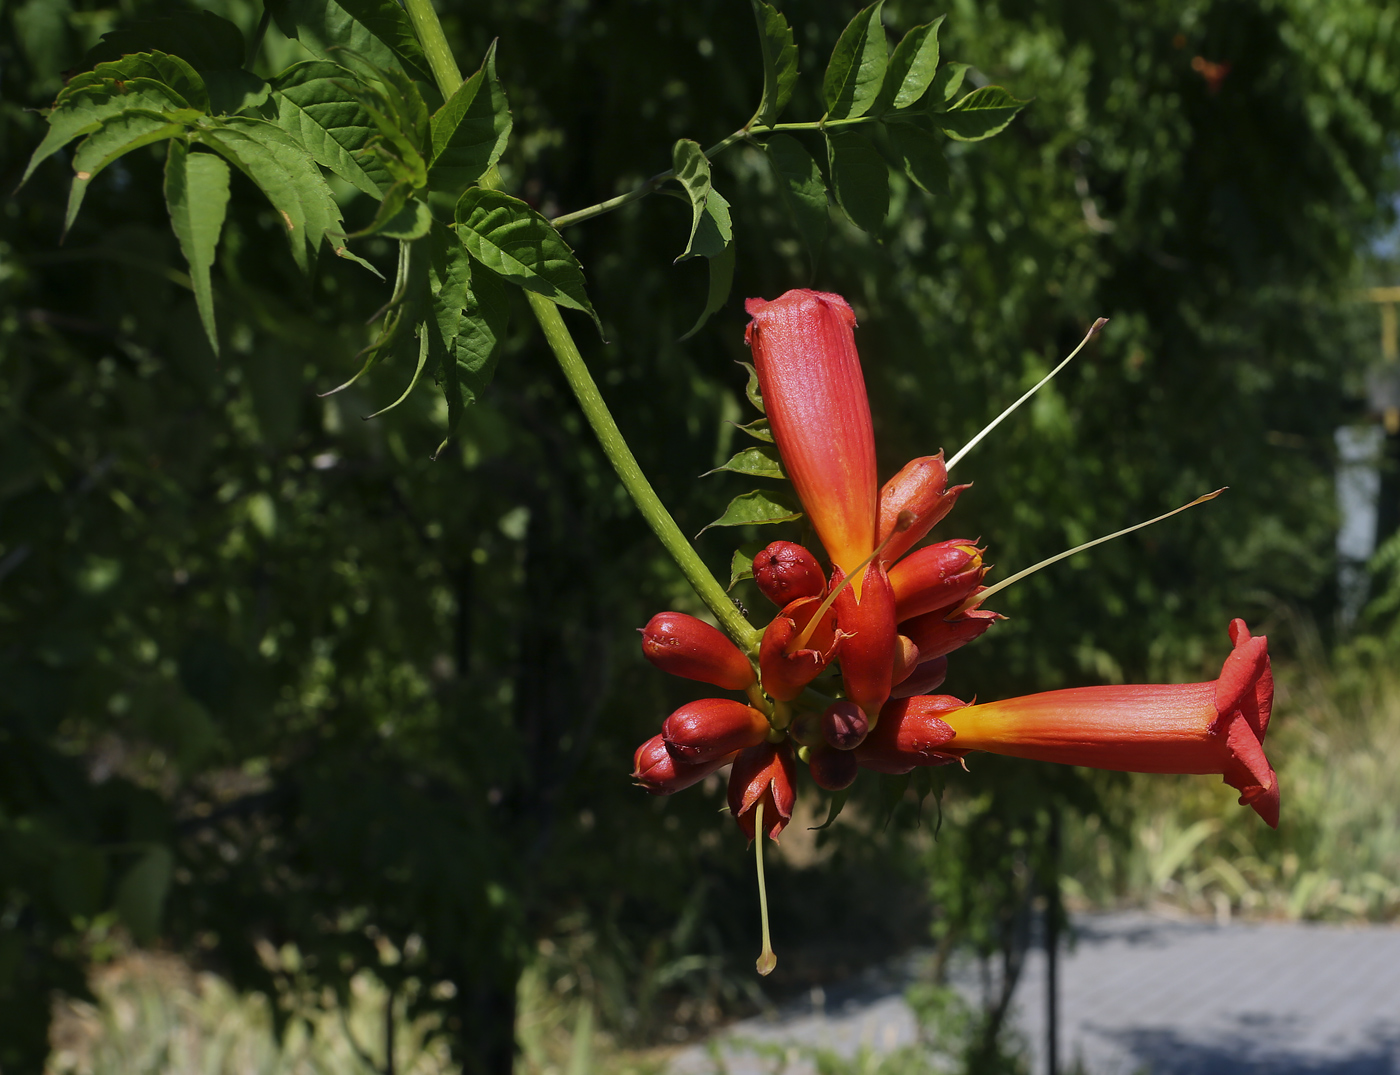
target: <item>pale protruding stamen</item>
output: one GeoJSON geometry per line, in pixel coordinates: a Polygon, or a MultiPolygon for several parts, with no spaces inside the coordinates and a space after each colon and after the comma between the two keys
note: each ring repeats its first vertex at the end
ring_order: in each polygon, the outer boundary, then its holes
{"type": "Polygon", "coordinates": [[[763,820],[764,803],[761,797],[756,806],[755,817],[755,838],[757,871],[761,916],[762,950],[756,964],[757,972],[762,976],[768,975],[775,969],[777,960],[771,945],[762,848],[764,839],[763,820]]]}
{"type": "Polygon", "coordinates": [[[990,597],[1043,568],[1051,565],[1078,553],[1165,520],[1198,505],[1216,498],[1229,487],[1222,487],[1162,515],[1090,541],[1050,557],[1007,578],[968,598],[949,617],[957,615],[977,607],[990,597]]]}
{"type": "Polygon", "coordinates": [[[1063,369],[1101,329],[1107,322],[1108,318],[1098,318],[1080,343],[1064,360],[1014,403],[1008,407],[958,451],[944,466],[948,471],[1002,422],[1037,392],[1063,369]]]}
{"type": "Polygon", "coordinates": [[[909,530],[916,520],[914,513],[904,509],[897,515],[895,526],[892,531],[867,558],[862,561],[827,597],[803,630],[789,643],[784,652],[789,655],[805,647],[815,630],[819,622],[825,615],[841,592],[862,574],[863,570],[880,555],[897,534],[909,530]]]}

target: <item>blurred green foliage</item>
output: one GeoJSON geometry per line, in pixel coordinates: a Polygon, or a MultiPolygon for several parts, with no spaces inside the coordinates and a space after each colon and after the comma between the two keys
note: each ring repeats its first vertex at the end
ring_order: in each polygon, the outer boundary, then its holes
{"type": "MultiPolygon", "coordinates": [[[[413,371],[392,363],[339,396],[316,398],[351,374],[387,288],[358,267],[326,257],[308,282],[289,258],[279,219],[238,174],[213,279],[223,358],[212,355],[165,216],[159,155],[142,149],[101,174],[61,246],[68,167],[56,156],[0,212],[0,1068],[23,1073],[42,1064],[50,989],[83,994],[82,969],[113,922],[196,954],[240,986],[277,990],[257,944],[296,944],[305,974],[344,997],[367,966],[418,1016],[437,1012],[468,1072],[510,1070],[516,983],[539,938],[583,928],[607,950],[617,980],[710,1007],[727,1002],[756,947],[748,861],[713,788],[653,801],[626,784],[631,751],[688,692],[642,664],[631,631],[660,608],[700,608],[629,506],[526,316],[515,316],[497,377],[435,464],[447,409],[426,391],[369,424],[359,418],[396,399],[413,371]]],[[[846,295],[855,307],[885,473],[911,456],[960,445],[1069,349],[1096,315],[1113,319],[1096,347],[958,468],[974,485],[941,535],[981,536],[1004,571],[1228,484],[1222,500],[1021,584],[998,607],[1013,617],[956,659],[946,690],[988,697],[1083,682],[1214,675],[1230,615],[1263,616],[1280,601],[1324,614],[1331,604],[1331,429],[1343,419],[1371,328],[1342,301],[1367,231],[1388,219],[1400,93],[1400,40],[1392,10],[1359,0],[1095,3],[955,3],[942,30],[944,56],[1034,102],[997,140],[948,146],[949,190],[931,198],[896,176],[879,242],[834,217],[816,273],[759,150],[739,145],[714,162],[714,182],[730,203],[738,258],[734,298],[689,342],[707,276],[695,261],[672,267],[692,224],[691,206],[656,197],[569,230],[609,344],[574,320],[582,348],[643,466],[687,533],[696,533],[741,486],[734,476],[694,477],[727,459],[745,414],[741,299],[807,283],[846,295]]],[[[751,116],[762,82],[750,12],[730,0],[678,4],[527,0],[443,7],[449,36],[468,69],[497,37],[497,68],[512,103],[515,136],[500,163],[506,186],[550,216],[618,194],[665,167],[678,137],[709,145],[751,116]]],[[[1016,942],[995,924],[1025,893],[995,891],[1010,861],[1033,865],[1047,802],[1094,803],[1076,774],[987,758],[948,779],[965,824],[935,852],[942,925],[994,951],[1016,942]]],[[[872,839],[876,792],[871,778],[811,862],[779,864],[770,882],[778,950],[895,943],[907,926],[882,905],[921,886],[896,830],[872,839]]],[[[8,0],[0,13],[0,179],[11,190],[44,129],[39,114],[100,34],[158,9],[139,0],[8,0]]],[[[821,115],[818,73],[852,10],[824,0],[791,11],[801,68],[794,109],[821,115]]],[[[265,76],[305,56],[272,28],[257,59],[265,76]]],[[[906,1],[884,6],[886,25],[901,32],[942,12],[906,1]]],[[[349,225],[368,224],[374,203],[348,186],[334,188],[349,225]]],[[[729,563],[734,537],[716,529],[698,543],[717,574],[729,563]]],[[[260,11],[242,0],[208,5],[250,35],[260,11]]],[[[390,275],[393,246],[371,238],[360,252],[390,275]]],[[[623,1002],[600,1016],[628,1029],[623,1002]]]]}

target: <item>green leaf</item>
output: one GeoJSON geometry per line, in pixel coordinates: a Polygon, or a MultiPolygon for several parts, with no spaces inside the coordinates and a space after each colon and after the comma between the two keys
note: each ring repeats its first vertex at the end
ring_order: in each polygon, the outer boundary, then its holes
{"type": "Polygon", "coordinates": [[[758,441],[769,443],[774,443],[774,438],[767,418],[762,418],[746,424],[734,423],[735,427],[758,441]]]}
{"type": "Polygon", "coordinates": [[[762,414],[766,414],[766,408],[762,398],[760,385],[754,364],[746,361],[741,361],[740,363],[748,372],[748,378],[745,389],[746,396],[750,403],[762,414]]]}
{"type": "Polygon", "coordinates": [[[802,518],[803,514],[792,498],[782,493],[768,493],[756,490],[734,498],[721,516],[701,530],[701,534],[713,527],[722,527],[752,525],[765,525],[789,522],[802,518]]]}
{"type": "Polygon", "coordinates": [[[204,73],[204,81],[208,90],[210,111],[216,115],[232,115],[262,105],[270,96],[271,88],[268,82],[248,71],[239,69],[211,71],[204,73]]]}
{"type": "Polygon", "coordinates": [[[418,342],[418,356],[415,368],[408,384],[400,395],[391,403],[368,415],[363,416],[363,420],[368,421],[396,408],[406,400],[417,385],[427,364],[432,347],[433,327],[426,320],[418,323],[415,337],[418,342]]]}
{"type": "Polygon", "coordinates": [[[940,16],[931,23],[915,27],[904,36],[892,55],[879,96],[873,110],[877,115],[892,108],[901,109],[915,104],[929,88],[934,79],[939,59],[938,32],[945,16],[940,16]]]}
{"type": "Polygon", "coordinates": [[[952,138],[962,141],[979,141],[1001,132],[1028,102],[1016,99],[1002,87],[987,86],[969,93],[945,112],[933,114],[935,122],[952,138]]]}
{"type": "Polygon", "coordinates": [[[735,550],[731,558],[731,576],[727,591],[731,590],[740,581],[753,578],[753,556],[745,554],[742,548],[735,550]]]}
{"type": "Polygon", "coordinates": [[[357,76],[337,64],[316,60],[297,64],[278,75],[271,83],[278,124],[302,142],[315,161],[372,197],[379,198],[393,181],[375,159],[362,151],[374,137],[374,129],[368,115],[358,100],[342,83],[357,81],[357,76]]]}
{"type": "Polygon", "coordinates": [[[84,66],[90,68],[107,61],[115,61],[128,54],[157,51],[181,57],[196,69],[202,71],[240,68],[244,62],[245,44],[243,36],[235,24],[209,11],[177,12],[168,15],[134,22],[120,29],[107,32],[85,57],[84,66]]]}
{"type": "Polygon", "coordinates": [[[816,162],[797,140],[783,133],[767,139],[764,148],[778,178],[781,196],[793,217],[807,250],[814,274],[824,245],[827,232],[829,209],[825,183],[816,162]]]}
{"type": "Polygon", "coordinates": [[[448,406],[448,433],[434,458],[457,431],[465,409],[477,400],[493,378],[509,319],[509,296],[501,280],[482,265],[473,263],[464,246],[452,235],[441,236],[436,228],[430,240],[435,246],[430,282],[433,293],[433,307],[443,348],[439,378],[448,406]]]}
{"type": "Polygon", "coordinates": [[[504,90],[497,78],[495,64],[496,45],[494,41],[489,48],[481,68],[460,86],[453,96],[431,117],[431,139],[432,149],[429,182],[431,189],[456,195],[481,178],[497,161],[506,147],[512,128],[512,118],[504,90]]]}
{"type": "Polygon", "coordinates": [[[824,98],[830,118],[854,118],[864,115],[875,102],[883,82],[888,62],[888,44],[880,17],[883,0],[877,0],[853,18],[840,36],[825,73],[823,86],[824,98]]]}
{"type": "Polygon", "coordinates": [[[850,789],[846,788],[831,793],[828,815],[825,821],[822,825],[810,828],[809,831],[822,831],[830,827],[841,813],[848,798],[850,789]]]}
{"type": "MultiPolygon", "coordinates": [[[[722,309],[731,292],[736,262],[736,247],[731,241],[717,254],[708,258],[709,282],[706,304],[697,321],[680,339],[685,340],[694,336],[715,313],[722,309]]],[[[712,199],[720,197],[717,192],[712,192],[712,199]]]]}
{"type": "Polygon", "coordinates": [[[165,175],[165,197],[173,229],[189,267],[200,317],[215,355],[219,354],[210,272],[225,216],[229,195],[229,168],[222,159],[210,153],[191,153],[183,140],[175,139],[170,142],[165,175]]]}
{"type": "Polygon", "coordinates": [[[759,447],[752,447],[740,451],[724,464],[706,473],[711,474],[723,471],[729,471],[750,476],[778,479],[786,479],[786,475],[782,467],[781,461],[775,449],[759,447]]]}
{"type": "Polygon", "coordinates": [[[857,226],[870,233],[879,233],[883,228],[889,205],[889,182],[887,165],[872,143],[862,135],[851,132],[836,132],[827,135],[834,192],[841,207],[857,226]]]}
{"type": "Polygon", "coordinates": [[[115,895],[116,909],[139,943],[150,943],[159,933],[165,901],[173,874],[173,855],[165,846],[152,846],[127,872],[118,885],[115,895]]]}
{"type": "Polygon", "coordinates": [[[381,68],[396,68],[432,85],[431,71],[406,14],[393,0],[268,0],[267,5],[285,36],[295,38],[319,59],[338,60],[347,51],[358,55],[381,68]]]}
{"type": "Polygon", "coordinates": [[[209,96],[204,80],[191,64],[179,56],[155,51],[124,56],[115,61],[101,63],[89,74],[89,78],[117,84],[131,80],[140,79],[167,86],[191,107],[202,112],[208,112],[210,107],[209,96]]]}
{"type": "Polygon", "coordinates": [[[590,314],[601,333],[601,324],[586,294],[582,269],[569,246],[545,218],[522,201],[501,192],[475,187],[465,191],[456,208],[457,235],[474,258],[509,281],[567,307],[590,314]]]}
{"type": "Polygon", "coordinates": [[[676,260],[684,260],[696,255],[695,245],[696,235],[705,213],[706,204],[712,189],[710,162],[697,142],[687,139],[680,139],[673,146],[673,169],[676,180],[686,192],[692,207],[692,225],[685,250],[676,260]]]}
{"type": "MultiPolygon", "coordinates": [[[[433,222],[429,206],[420,198],[405,197],[391,213],[378,215],[370,227],[354,234],[352,237],[375,235],[406,241],[416,240],[427,234],[433,222]]],[[[380,209],[393,204],[387,195],[380,209]]],[[[397,185],[392,191],[407,190],[403,185],[397,185]]]]}
{"type": "Polygon", "coordinates": [[[141,147],[179,135],[186,130],[184,119],[192,121],[199,115],[191,110],[186,110],[182,119],[180,113],[158,113],[142,111],[127,111],[105,121],[82,142],[73,158],[75,177],[72,185],[63,228],[65,235],[75,219],[90,183],[104,168],[123,155],[141,147]]]}
{"type": "Polygon", "coordinates": [[[934,110],[940,110],[956,96],[970,67],[968,64],[952,62],[943,65],[937,72],[928,92],[926,100],[929,107],[934,110]]]}
{"type": "Polygon", "coordinates": [[[784,16],[774,7],[763,0],[753,0],[752,4],[759,32],[764,78],[762,97],[754,118],[756,124],[767,126],[775,122],[791,98],[798,74],[797,52],[792,31],[784,16]]]}
{"type": "Polygon", "coordinates": [[[295,138],[273,123],[247,117],[230,117],[218,126],[199,130],[195,137],[221,154],[253,180],[280,215],[286,228],[294,259],[303,271],[308,271],[324,237],[334,246],[342,246],[344,241],[326,233],[340,231],[342,222],[339,208],[318,168],[295,138]]]}
{"type": "Polygon", "coordinates": [[[39,164],[74,139],[94,132],[106,121],[130,110],[141,110],[147,112],[169,112],[187,108],[189,103],[168,87],[144,78],[125,83],[120,88],[112,81],[102,81],[85,85],[70,94],[65,92],[48,117],[49,130],[30,158],[19,185],[24,185],[39,164]]]}
{"type": "Polygon", "coordinates": [[[891,138],[902,159],[904,169],[909,178],[928,194],[943,194],[949,190],[949,170],[937,135],[914,125],[897,125],[890,128],[891,138]]]}

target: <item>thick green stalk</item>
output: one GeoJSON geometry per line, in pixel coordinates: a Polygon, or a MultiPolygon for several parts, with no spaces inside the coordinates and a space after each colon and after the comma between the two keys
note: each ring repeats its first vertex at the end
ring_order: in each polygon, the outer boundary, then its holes
{"type": "Polygon", "coordinates": [[[450,98],[463,81],[459,68],[444,35],[440,22],[431,0],[406,0],[406,10],[417,37],[431,68],[439,89],[445,99],[450,98]]]}
{"type": "Polygon", "coordinates": [[[697,593],[713,612],[726,632],[743,648],[755,651],[760,635],[742,615],[679,528],[647,480],[605,403],[555,303],[528,290],[526,296],[558,363],[608,458],[635,504],[662,544],[677,563],[697,593]]]}

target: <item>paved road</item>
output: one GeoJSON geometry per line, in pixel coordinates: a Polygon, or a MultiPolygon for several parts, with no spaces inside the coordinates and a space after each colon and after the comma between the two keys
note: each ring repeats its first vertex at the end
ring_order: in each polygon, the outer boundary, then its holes
{"type": "MultiPolygon", "coordinates": [[[[1061,1071],[1077,1060],[1093,1075],[1400,1075],[1400,928],[1271,923],[1225,925],[1128,913],[1076,918],[1077,942],[1061,959],[1061,1071]]],[[[918,968],[915,958],[815,995],[769,1019],[752,1019],[732,1027],[726,1037],[775,1046],[797,1043],[853,1054],[863,1046],[882,1053],[915,1041],[915,1020],[902,999],[903,987],[918,968]]],[[[1029,959],[1017,996],[1017,1025],[1032,1047],[1032,1073],[1044,1072],[1044,959],[1038,951],[1029,959]]],[[[731,1043],[723,1046],[729,1075],[756,1075],[778,1071],[782,1064],[731,1043]]],[[[698,1075],[715,1070],[703,1049],[693,1049],[675,1058],[671,1075],[698,1075]]],[[[803,1075],[816,1069],[791,1052],[785,1075],[803,1075]]]]}

